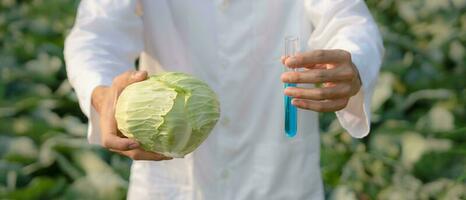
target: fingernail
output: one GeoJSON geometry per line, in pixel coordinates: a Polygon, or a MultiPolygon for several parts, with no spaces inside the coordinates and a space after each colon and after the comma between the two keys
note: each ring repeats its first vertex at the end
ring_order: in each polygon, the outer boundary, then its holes
{"type": "Polygon", "coordinates": [[[287,89],[284,89],[284,93],[286,96],[290,96],[290,94],[289,89],[285,88],[287,89]]]}
{"type": "Polygon", "coordinates": [[[136,71],[136,72],[132,74],[132,78],[135,79],[139,78],[145,73],[142,71],[136,71]]]}
{"type": "Polygon", "coordinates": [[[282,82],[286,83],[287,82],[289,81],[288,78],[289,77],[284,74],[282,74],[280,78],[282,82]]]}
{"type": "Polygon", "coordinates": [[[135,149],[139,147],[139,144],[137,143],[132,143],[128,145],[128,148],[131,149],[135,149]]]}
{"type": "Polygon", "coordinates": [[[291,57],[287,59],[287,63],[293,65],[296,61],[297,63],[297,61],[296,57],[292,56],[294,57],[291,57]]]}

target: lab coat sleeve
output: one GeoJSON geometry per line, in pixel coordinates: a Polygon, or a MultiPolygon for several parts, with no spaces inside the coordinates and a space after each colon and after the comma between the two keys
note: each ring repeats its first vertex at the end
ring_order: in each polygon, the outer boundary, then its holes
{"type": "Polygon", "coordinates": [[[363,0],[305,0],[305,6],[306,14],[314,29],[308,41],[308,46],[310,50],[319,49],[342,49],[351,53],[352,60],[359,72],[362,83],[362,88],[355,96],[351,97],[346,108],[335,113],[341,124],[353,137],[361,138],[369,134],[370,128],[370,117],[371,113],[370,109],[371,99],[378,75],[384,51],[381,37],[376,24],[363,0]]]}
{"type": "Polygon", "coordinates": [[[100,144],[100,136],[99,119],[98,115],[91,104],[91,94],[95,87],[102,85],[106,86],[110,86],[114,77],[126,71],[134,68],[135,60],[142,50],[143,46],[143,27],[141,18],[136,12],[138,1],[134,0],[82,0],[79,6],[77,16],[73,27],[65,42],[65,48],[64,53],[68,78],[76,93],[78,98],[80,107],[89,120],[88,135],[88,142],[95,144],[100,144]]]}

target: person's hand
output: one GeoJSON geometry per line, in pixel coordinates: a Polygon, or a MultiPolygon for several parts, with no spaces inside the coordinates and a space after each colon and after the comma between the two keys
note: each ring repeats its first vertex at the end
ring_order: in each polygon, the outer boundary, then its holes
{"type": "Polygon", "coordinates": [[[95,88],[92,94],[92,104],[100,116],[100,122],[102,146],[110,150],[128,157],[134,160],[166,160],[173,159],[156,153],[145,151],[141,148],[138,142],[132,139],[127,138],[122,135],[117,128],[117,124],[114,116],[116,103],[118,97],[125,87],[133,83],[145,80],[147,77],[147,72],[143,71],[128,71],[116,77],[113,81],[111,87],[99,86],[95,88]]]}
{"type": "Polygon", "coordinates": [[[292,104],[299,108],[311,110],[319,112],[331,112],[340,110],[346,107],[350,98],[359,92],[362,85],[357,68],[352,62],[350,53],[343,50],[317,50],[313,51],[300,53],[294,56],[288,57],[282,57],[282,63],[290,68],[301,68],[305,69],[297,72],[290,71],[282,74],[281,80],[286,83],[308,83],[321,84],[323,87],[309,88],[289,87],[284,90],[285,95],[293,97],[292,104]]]}

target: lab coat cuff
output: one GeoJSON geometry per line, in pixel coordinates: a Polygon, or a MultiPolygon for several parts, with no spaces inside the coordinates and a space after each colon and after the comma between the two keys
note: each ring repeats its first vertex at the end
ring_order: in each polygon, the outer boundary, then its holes
{"type": "Polygon", "coordinates": [[[100,144],[100,131],[99,116],[98,114],[92,105],[92,93],[94,89],[98,86],[108,86],[112,84],[110,79],[103,78],[103,76],[97,73],[88,72],[80,73],[82,77],[78,84],[75,83],[75,89],[78,96],[80,106],[82,111],[88,118],[88,131],[87,138],[89,143],[94,144],[100,144]]]}
{"type": "Polygon", "coordinates": [[[92,105],[91,104],[89,120],[88,125],[88,130],[87,139],[90,144],[94,144],[101,145],[101,137],[100,128],[99,115],[92,105]]]}
{"type": "Polygon", "coordinates": [[[336,115],[339,120],[342,127],[347,130],[349,134],[353,137],[358,138],[362,138],[368,135],[370,130],[370,112],[368,112],[369,107],[366,102],[366,96],[362,88],[355,96],[351,97],[346,107],[341,110],[336,112],[336,115]]]}
{"type": "Polygon", "coordinates": [[[361,54],[356,53],[352,53],[352,58],[353,62],[358,69],[362,84],[362,86],[358,93],[349,99],[347,106],[343,109],[336,112],[336,115],[339,120],[342,127],[347,130],[349,134],[353,137],[358,138],[362,138],[368,135],[370,131],[370,122],[371,112],[370,107],[371,103],[371,99],[373,91],[374,80],[371,79],[372,75],[364,73],[370,71],[363,67],[367,67],[364,58],[361,54]]]}

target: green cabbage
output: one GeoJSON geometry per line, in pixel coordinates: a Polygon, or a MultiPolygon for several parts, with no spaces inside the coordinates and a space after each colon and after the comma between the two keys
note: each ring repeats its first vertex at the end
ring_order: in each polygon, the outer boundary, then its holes
{"type": "Polygon", "coordinates": [[[119,97],[116,105],[115,116],[118,128],[122,134],[129,138],[133,138],[138,141],[145,150],[159,153],[171,157],[183,157],[187,154],[195,150],[207,137],[219,119],[220,113],[220,106],[217,96],[208,85],[193,76],[182,73],[172,72],[168,72],[150,77],[144,81],[132,84],[125,88],[119,97]]]}

